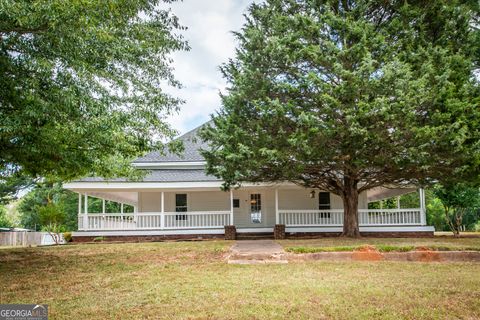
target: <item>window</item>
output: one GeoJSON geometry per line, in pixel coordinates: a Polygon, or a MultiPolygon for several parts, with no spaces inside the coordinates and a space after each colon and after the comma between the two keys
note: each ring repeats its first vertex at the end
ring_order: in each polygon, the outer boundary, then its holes
{"type": "Polygon", "coordinates": [[[319,209],[322,210],[330,210],[331,206],[330,205],[330,193],[328,192],[319,192],[319,209]]]}
{"type": "Polygon", "coordinates": [[[233,199],[233,208],[240,208],[240,200],[238,199],[233,199]]]}
{"type": "Polygon", "coordinates": [[[261,194],[251,194],[250,197],[250,203],[251,221],[253,223],[261,223],[261,194]]]}
{"type": "MultiPolygon", "coordinates": [[[[188,211],[187,200],[187,194],[176,194],[175,197],[175,212],[186,212],[188,211]]],[[[187,215],[185,214],[177,214],[176,216],[176,220],[187,220],[187,215]]]]}

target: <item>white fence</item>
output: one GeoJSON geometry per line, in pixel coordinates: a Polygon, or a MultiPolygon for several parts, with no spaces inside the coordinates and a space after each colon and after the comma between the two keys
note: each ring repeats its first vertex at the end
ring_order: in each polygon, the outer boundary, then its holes
{"type": "MultiPolygon", "coordinates": [[[[377,226],[422,225],[422,213],[421,209],[359,209],[359,226],[377,226]]],[[[288,226],[343,226],[343,209],[339,210],[279,210],[279,214],[280,224],[284,224],[288,226]]]]}
{"type": "MultiPolygon", "coordinates": [[[[20,246],[43,245],[51,245],[55,244],[55,242],[51,235],[47,232],[41,232],[19,231],[14,231],[10,232],[0,232],[0,246],[20,246]]],[[[60,243],[64,243],[63,233],[60,236],[60,243]]]]}
{"type": "Polygon", "coordinates": [[[101,214],[82,214],[78,216],[78,230],[156,230],[179,229],[197,229],[222,228],[226,225],[230,224],[230,211],[212,211],[204,212],[190,211],[188,212],[145,213],[137,213],[113,214],[109,213],[101,214]]]}

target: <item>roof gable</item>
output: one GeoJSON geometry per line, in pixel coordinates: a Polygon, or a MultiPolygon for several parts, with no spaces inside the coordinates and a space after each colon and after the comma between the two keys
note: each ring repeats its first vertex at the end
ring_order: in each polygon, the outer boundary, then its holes
{"type": "Polygon", "coordinates": [[[167,151],[164,155],[158,151],[154,151],[149,153],[142,157],[137,158],[134,162],[135,163],[162,162],[196,162],[205,161],[199,150],[208,148],[208,144],[199,137],[199,132],[202,127],[206,125],[211,123],[211,120],[199,126],[177,138],[174,140],[181,140],[184,146],[184,150],[181,155],[178,155],[167,151]]]}

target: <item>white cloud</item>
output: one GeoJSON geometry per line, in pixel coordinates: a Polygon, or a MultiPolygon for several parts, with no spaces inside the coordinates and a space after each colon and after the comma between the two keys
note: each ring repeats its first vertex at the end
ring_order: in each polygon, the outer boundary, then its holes
{"type": "Polygon", "coordinates": [[[189,29],[182,33],[191,46],[191,50],[187,52],[180,52],[173,55],[175,69],[174,74],[184,87],[179,90],[168,90],[172,94],[185,100],[179,113],[168,120],[174,128],[183,133],[201,124],[209,119],[209,115],[219,108],[221,104],[219,94],[224,89],[226,84],[219,71],[219,66],[233,57],[236,44],[232,31],[239,31],[244,21],[243,14],[252,0],[186,0],[171,4],[172,12],[179,17],[180,23],[189,29]]]}

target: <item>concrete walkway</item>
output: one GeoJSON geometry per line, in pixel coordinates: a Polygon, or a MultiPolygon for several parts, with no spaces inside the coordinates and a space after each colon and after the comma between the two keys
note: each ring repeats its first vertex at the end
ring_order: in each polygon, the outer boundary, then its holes
{"type": "Polygon", "coordinates": [[[236,242],[231,248],[230,254],[228,257],[228,263],[245,264],[272,263],[285,263],[289,262],[285,258],[285,252],[281,246],[272,240],[242,240],[236,242]]]}

